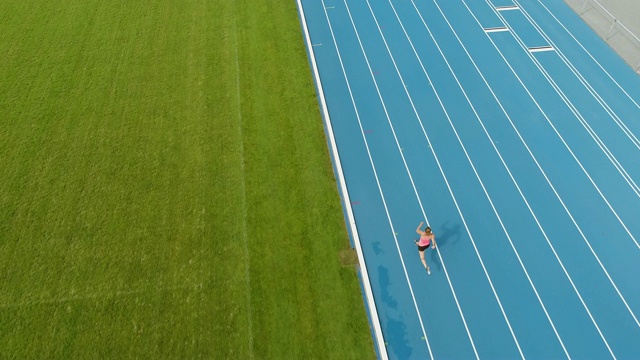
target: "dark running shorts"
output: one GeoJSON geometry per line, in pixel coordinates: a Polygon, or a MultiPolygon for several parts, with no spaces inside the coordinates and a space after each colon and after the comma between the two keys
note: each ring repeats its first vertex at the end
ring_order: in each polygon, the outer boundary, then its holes
{"type": "Polygon", "coordinates": [[[431,245],[429,244],[425,246],[418,246],[419,251],[424,251],[431,245]]]}

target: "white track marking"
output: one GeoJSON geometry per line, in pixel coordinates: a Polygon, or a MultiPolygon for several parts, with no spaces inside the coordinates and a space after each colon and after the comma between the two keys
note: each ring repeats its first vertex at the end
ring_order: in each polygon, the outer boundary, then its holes
{"type": "MultiPolygon", "coordinates": [[[[635,320],[635,316],[631,310],[615,284],[602,264],[589,243],[580,227],[571,214],[566,205],[533,154],[520,134],[512,120],[508,117],[509,121],[532,158],[550,186],[567,214],[568,214],[573,224],[579,232],[581,236],[592,252],[612,284],[614,288],[635,320]]],[[[526,86],[522,81],[493,41],[489,38],[492,43],[514,75],[534,102],[543,115],[546,115],[526,86]]],[[[596,328],[608,349],[611,355],[615,358],[613,353],[596,322],[572,281],[570,280],[573,286],[596,328]]],[[[478,24],[480,25],[479,21],[463,0],[463,2],[478,24]]],[[[500,105],[503,111],[508,116],[502,105],[500,105]]]]}
{"type": "Polygon", "coordinates": [[[495,7],[495,10],[500,11],[518,10],[519,8],[518,6],[514,5],[506,5],[504,6],[499,6],[495,7]]]}
{"type": "MultiPolygon", "coordinates": [[[[337,147],[322,85],[313,49],[310,45],[311,41],[301,0],[297,0],[298,7],[304,32],[306,42],[319,96],[323,116],[325,123],[337,174],[338,181],[343,198],[344,208],[347,214],[349,225],[358,257],[366,301],[368,306],[372,324],[380,358],[384,360],[388,359],[388,356],[370,281],[363,253],[347,187],[337,147]]],[[[333,30],[325,9],[325,15],[333,38],[333,36],[333,30]]],[[[338,51],[338,56],[342,67],[342,60],[338,51]]],[[[337,51],[337,45],[334,37],[333,40],[337,51]]],[[[350,95],[351,91],[349,87],[350,95]]]]}
{"type": "MultiPolygon", "coordinates": [[[[523,87],[527,92],[549,124],[554,130],[565,146],[593,185],[621,224],[627,233],[632,239],[638,248],[640,247],[634,236],[633,236],[619,217],[616,212],[606,199],[600,190],[581,163],[577,158],[563,138],[556,129],[546,114],[525,85],[508,62],[492,39],[489,39],[523,87]]],[[[567,211],[582,237],[614,288],[630,313],[639,328],[640,324],[636,316],[627,303],[624,297],[619,290],[615,283],[602,263],[581,229],[571,215],[567,208],[567,211]]],[[[543,73],[549,80],[548,74],[539,65],[534,56],[527,54],[534,63],[543,73]]],[[[517,42],[522,46],[524,46],[523,41],[515,34],[513,34],[517,42]]],[[[506,21],[500,14],[496,13],[501,19],[506,25],[506,21]]],[[[490,4],[490,0],[485,0],[486,4],[490,4]]],[[[470,13],[475,17],[469,8],[467,7],[470,13]]],[[[462,0],[462,2],[466,5],[465,0],[462,0]]],[[[476,19],[479,25],[481,23],[476,19]]]]}
{"type": "MultiPolygon", "coordinates": [[[[504,309],[502,303],[485,266],[474,239],[464,217],[455,197],[442,168],[440,168],[443,177],[450,191],[451,195],[470,238],[475,251],[486,276],[495,298],[500,308],[506,323],[510,331],[514,341],[522,358],[524,358],[524,354],[523,354],[516,336],[504,309]]],[[[406,85],[393,56],[388,46],[387,42],[368,0],[367,3],[376,23],[380,34],[385,44],[385,46],[390,56],[396,71],[405,90],[405,92],[411,104],[415,114],[422,126],[422,121],[414,105],[413,99],[407,89],[406,85]]],[[[484,190],[486,195],[488,196],[484,185],[480,179],[474,166],[469,157],[467,152],[458,135],[447,111],[441,100],[438,92],[435,88],[429,76],[425,71],[428,81],[431,85],[434,92],[450,124],[454,130],[463,150],[484,190]]],[[[387,116],[389,121],[395,136],[395,132],[388,115],[387,116]]],[[[432,145],[430,147],[436,159],[435,151],[432,145]]],[[[431,143],[427,135],[425,130],[425,135],[429,143],[431,143]]],[[[489,198],[492,208],[494,208],[491,199],[489,198]]],[[[395,9],[391,3],[390,3],[393,9],[395,14],[395,9]]],[[[500,222],[502,223],[500,218],[498,217],[500,222]]],[[[473,342],[472,338],[470,337],[471,341],[473,342]]],[[[408,36],[405,31],[405,35],[408,36]]],[[[509,237],[508,232],[507,235],[509,237]]]]}
{"type": "MultiPolygon", "coordinates": [[[[455,134],[486,196],[515,254],[517,259],[545,314],[545,315],[568,359],[570,357],[560,336],[533,282],[512,240],[510,235],[505,226],[500,215],[494,205],[491,197],[485,187],[484,184],[476,170],[473,162],[467,152],[466,148],[458,135],[456,128],[448,115],[449,123],[455,134]]],[[[537,219],[524,196],[510,170],[485,127],[481,119],[467,93],[458,78],[426,22],[412,0],[413,5],[425,27],[461,91],[474,114],[476,118],[480,123],[488,138],[515,186],[535,219],[537,219]]],[[[410,44],[414,54],[419,62],[423,72],[427,78],[437,96],[437,92],[434,85],[413,44],[391,0],[388,0],[400,25],[404,33],[410,44]]],[[[445,20],[449,25],[448,20],[445,16],[445,20]]]]}
{"type": "MultiPolygon", "coordinates": [[[[605,111],[633,144],[636,148],[640,150],[640,141],[631,131],[617,114],[600,95],[591,85],[590,83],[573,64],[563,52],[558,49],[557,54],[563,62],[572,72],[585,88],[602,107],[605,111]]],[[[551,37],[547,35],[545,31],[538,25],[530,14],[522,7],[522,13],[536,30],[548,43],[557,48],[551,37]]],[[[589,130],[593,131],[590,127],[589,130]]]]}
{"type": "Polygon", "coordinates": [[[536,47],[530,47],[529,46],[528,51],[532,53],[537,52],[554,51],[555,49],[551,46],[538,46],[536,47]]]}
{"type": "MultiPolygon", "coordinates": [[[[544,117],[578,165],[611,211],[629,236],[635,244],[638,249],[640,249],[640,245],[633,234],[632,234],[613,207],[584,167],[582,163],[571,149],[548,116],[537,102],[534,102],[544,116],[544,117]]],[[[543,75],[549,82],[572,112],[578,117],[578,120],[583,119],[577,110],[570,101],[566,98],[566,96],[555,83],[533,55],[527,52],[527,54],[534,64],[540,70],[543,75]]],[[[616,168],[623,177],[640,198],[640,190],[635,183],[630,183],[628,179],[623,173],[627,172],[616,166],[616,168]]],[[[511,32],[514,36],[514,38],[525,50],[526,47],[521,39],[515,33],[511,32]]],[[[501,15],[496,12],[496,13],[506,25],[506,21],[501,15]]],[[[636,321],[639,327],[640,327],[640,322],[636,321]]],[[[487,0],[484,0],[489,4],[491,3],[487,0]]],[[[530,93],[530,95],[533,100],[533,96],[530,93]]],[[[516,72],[510,67],[514,73],[516,72]]],[[[612,162],[615,166],[615,162],[612,162]]]]}
{"type": "MultiPolygon", "coordinates": [[[[640,188],[612,152],[601,139],[586,119],[560,87],[552,78],[536,58],[531,58],[534,62],[582,125],[596,143],[601,150],[618,171],[635,193],[640,199],[640,188]]],[[[557,55],[576,77],[623,132],[636,148],[640,150],[640,143],[633,133],[629,131],[627,127],[613,110],[608,105],[604,100],[561,51],[556,51],[557,55]]],[[[542,30],[528,13],[522,8],[522,13],[541,36],[550,44],[555,45],[548,35],[542,30]]],[[[514,36],[520,42],[522,41],[516,33],[514,36]]],[[[520,43],[523,47],[524,42],[520,43]]]]}
{"type": "MultiPolygon", "coordinates": [[[[579,226],[575,222],[571,214],[548,177],[516,127],[508,113],[486,79],[452,26],[437,3],[436,4],[442,15],[470,60],[476,70],[491,93],[493,97],[501,109],[506,118],[509,122],[520,140],[552,190],[576,227],[580,230],[579,226]]],[[[573,286],[576,293],[595,325],[595,322],[588,308],[584,302],[579,292],[575,286],[571,278],[559,257],[542,226],[539,222],[528,202],[516,182],[517,187],[534,218],[539,228],[542,232],[547,242],[568,279],[573,286]]],[[[493,141],[487,131],[482,122],[481,123],[482,127],[493,144],[493,141]]],[[[472,12],[472,16],[476,17],[472,12]]]]}
{"type": "MultiPolygon", "coordinates": [[[[639,110],[640,108],[640,104],[634,99],[631,96],[612,76],[595,58],[582,44],[564,25],[540,0],[537,0],[540,4],[556,21],[579,46],[609,78],[625,95],[639,110]]],[[[632,131],[622,121],[619,125],[628,136],[632,137],[635,143],[640,143],[640,141],[632,131]]]]}
{"type": "Polygon", "coordinates": [[[507,32],[510,30],[506,27],[495,27],[491,28],[484,28],[484,30],[486,33],[503,32],[507,32]]]}
{"type": "MultiPolygon", "coordinates": [[[[365,135],[365,131],[362,125],[360,117],[355,100],[352,94],[350,83],[347,76],[332,28],[330,27],[335,46],[340,60],[342,71],[346,81],[351,99],[365,145],[379,190],[388,219],[390,225],[397,250],[407,282],[424,338],[426,344],[431,358],[433,359],[432,351],[417,302],[409,276],[406,267],[393,225],[381,184],[379,180],[373,159],[371,155],[369,145],[365,135]]],[[[381,100],[382,100],[373,71],[370,65],[351,15],[350,10],[345,0],[344,3],[352,25],[366,61],[369,72],[373,80],[381,100]]],[[[325,13],[329,22],[328,14],[325,13]]],[[[386,112],[383,101],[382,105],[386,112]]],[[[401,157],[403,155],[400,150],[401,157]]]]}

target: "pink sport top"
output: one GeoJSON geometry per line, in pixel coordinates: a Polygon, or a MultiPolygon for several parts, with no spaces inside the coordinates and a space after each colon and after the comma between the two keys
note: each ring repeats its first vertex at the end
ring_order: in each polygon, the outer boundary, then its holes
{"type": "Polygon", "coordinates": [[[429,245],[431,240],[431,236],[425,235],[421,235],[418,245],[421,246],[425,246],[429,245]]]}

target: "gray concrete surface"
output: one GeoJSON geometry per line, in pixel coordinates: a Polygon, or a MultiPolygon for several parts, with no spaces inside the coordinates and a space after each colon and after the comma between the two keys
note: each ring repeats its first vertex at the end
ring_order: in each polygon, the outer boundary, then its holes
{"type": "Polygon", "coordinates": [[[584,21],[620,55],[636,72],[640,74],[640,0],[564,0],[584,21]]]}

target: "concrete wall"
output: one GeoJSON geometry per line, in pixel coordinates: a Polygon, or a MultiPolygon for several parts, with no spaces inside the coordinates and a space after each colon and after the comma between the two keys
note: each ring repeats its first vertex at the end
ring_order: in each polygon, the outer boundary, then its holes
{"type": "Polygon", "coordinates": [[[640,75],[640,41],[634,37],[640,38],[640,0],[564,0],[588,24],[640,75]],[[625,30],[623,26],[630,31],[625,30]]]}

